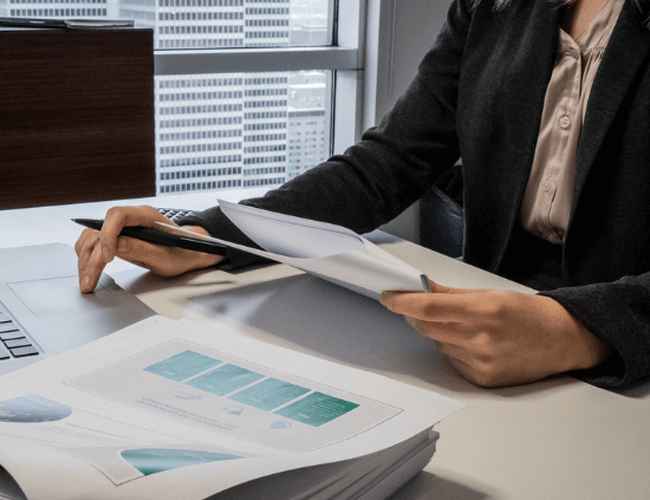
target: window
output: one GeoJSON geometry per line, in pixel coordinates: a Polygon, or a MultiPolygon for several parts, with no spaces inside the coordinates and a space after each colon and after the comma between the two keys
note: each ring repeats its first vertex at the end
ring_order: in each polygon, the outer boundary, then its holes
{"type": "Polygon", "coordinates": [[[359,133],[360,101],[361,42],[365,0],[0,0],[0,15],[38,17],[97,17],[134,19],[138,26],[154,29],[156,73],[155,80],[156,98],[157,190],[159,194],[236,189],[256,189],[262,192],[277,186],[311,168],[354,141],[359,133]]]}
{"type": "Polygon", "coordinates": [[[298,175],[310,166],[315,165],[330,155],[331,94],[331,71],[296,71],[290,72],[206,74],[156,77],[159,192],[166,193],[202,190],[204,181],[209,189],[243,188],[278,185],[298,175]],[[199,189],[196,182],[201,182],[199,189]]]}

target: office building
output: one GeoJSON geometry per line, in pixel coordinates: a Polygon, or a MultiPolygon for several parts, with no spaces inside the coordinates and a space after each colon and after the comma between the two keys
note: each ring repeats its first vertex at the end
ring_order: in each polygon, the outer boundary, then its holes
{"type": "Polygon", "coordinates": [[[330,21],[332,17],[329,11],[331,2],[325,2],[322,0],[292,0],[291,5],[290,28],[290,44],[296,46],[326,45],[331,43],[331,30],[330,21]]]}
{"type": "Polygon", "coordinates": [[[181,77],[156,77],[157,104],[156,108],[158,193],[170,193],[242,187],[243,154],[244,78],[240,75],[189,75],[181,77]]]}
{"type": "Polygon", "coordinates": [[[288,153],[287,180],[292,179],[323,160],[329,156],[330,133],[329,128],[330,121],[329,117],[330,113],[328,96],[329,94],[327,81],[325,75],[321,72],[303,72],[291,74],[289,90],[288,136],[288,153]]]}
{"type": "Polygon", "coordinates": [[[112,17],[117,13],[116,1],[112,0],[19,0],[0,0],[0,15],[4,16],[23,17],[56,18],[62,17],[66,18],[77,17],[112,17]]]}
{"type": "Polygon", "coordinates": [[[250,47],[287,46],[290,41],[290,0],[244,0],[244,12],[245,16],[244,27],[244,46],[250,47]]]}
{"type": "Polygon", "coordinates": [[[244,75],[244,108],[243,135],[244,141],[243,170],[243,187],[272,186],[283,183],[286,179],[287,168],[288,112],[288,97],[289,75],[285,73],[253,73],[244,75]]]}
{"type": "Polygon", "coordinates": [[[293,178],[327,158],[330,151],[330,115],[328,74],[321,71],[289,73],[285,72],[220,75],[198,75],[179,77],[157,77],[157,105],[159,192],[170,193],[234,188],[269,187],[277,186],[293,178]]]}
{"type": "Polygon", "coordinates": [[[141,26],[154,28],[155,46],[160,49],[231,48],[244,46],[244,26],[245,0],[120,0],[119,12],[121,17],[133,19],[141,26]]]}
{"type": "MultiPolygon", "coordinates": [[[[156,47],[162,49],[218,48],[286,46],[290,43],[290,0],[120,0],[119,12],[121,17],[135,19],[140,25],[154,28],[156,47]]],[[[307,24],[301,21],[300,26],[307,24]]]]}
{"type": "Polygon", "coordinates": [[[174,76],[157,78],[157,107],[159,191],[165,193],[276,185],[285,182],[287,165],[288,77],[287,73],[250,74],[174,76]]]}

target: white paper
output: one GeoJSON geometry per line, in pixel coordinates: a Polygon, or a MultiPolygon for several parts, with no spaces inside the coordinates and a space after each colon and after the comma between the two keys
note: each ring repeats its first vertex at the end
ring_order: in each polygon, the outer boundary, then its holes
{"type": "Polygon", "coordinates": [[[285,215],[225,201],[219,200],[219,206],[224,214],[245,234],[259,245],[268,251],[289,257],[310,258],[327,257],[333,255],[358,251],[363,249],[364,245],[363,238],[354,232],[344,227],[297,217],[285,215]]]}
{"type": "Polygon", "coordinates": [[[49,358],[4,377],[0,395],[0,464],[13,476],[30,500],[48,500],[157,498],[162,499],[201,499],[250,480],[299,468],[357,458],[392,447],[426,430],[460,406],[444,397],[362,371],[338,365],[241,336],[234,325],[153,317],[74,351],[49,358]]]}
{"type": "Polygon", "coordinates": [[[361,236],[344,227],[277,213],[220,200],[219,205],[224,214],[247,236],[265,250],[260,250],[209,236],[198,235],[185,229],[166,224],[156,223],[166,229],[223,245],[291,266],[377,300],[383,291],[427,291],[426,278],[421,272],[399,259],[391,255],[361,236]]]}

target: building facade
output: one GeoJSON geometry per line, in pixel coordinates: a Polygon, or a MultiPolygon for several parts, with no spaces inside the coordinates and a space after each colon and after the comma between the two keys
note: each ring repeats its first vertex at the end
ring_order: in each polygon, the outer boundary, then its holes
{"type": "Polygon", "coordinates": [[[330,155],[330,117],[331,111],[329,103],[329,85],[322,71],[293,73],[290,78],[289,89],[289,95],[287,155],[287,180],[294,178],[321,162],[330,155]]]}
{"type": "MultiPolygon", "coordinates": [[[[119,9],[119,16],[136,20],[139,25],[153,28],[155,32],[155,46],[160,49],[221,48],[287,46],[291,43],[291,0],[120,0],[119,9]]],[[[299,23],[301,27],[306,23],[299,23]]]]}
{"type": "Polygon", "coordinates": [[[90,17],[97,18],[107,18],[117,15],[116,3],[112,0],[0,0],[0,15],[4,16],[19,17],[54,18],[90,17]]]}
{"type": "Polygon", "coordinates": [[[158,105],[156,114],[158,149],[158,184],[160,193],[174,193],[234,188],[271,187],[280,185],[321,162],[329,156],[331,114],[329,73],[321,71],[294,72],[252,73],[158,77],[156,83],[158,105]]]}

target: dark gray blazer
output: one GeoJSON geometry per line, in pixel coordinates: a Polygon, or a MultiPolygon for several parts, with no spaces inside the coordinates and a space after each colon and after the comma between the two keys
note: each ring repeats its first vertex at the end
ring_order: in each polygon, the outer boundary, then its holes
{"type": "MultiPolygon", "coordinates": [[[[464,196],[466,227],[464,257],[469,263],[498,272],[518,216],[533,157],[545,93],[557,53],[559,12],[546,1],[514,0],[509,7],[496,13],[489,0],[472,9],[468,0],[454,0],[445,25],[407,92],[378,126],[366,132],[358,144],[262,198],[245,201],[249,205],[344,225],[358,232],[367,232],[392,219],[429,189],[436,177],[462,157],[464,168],[464,196]]],[[[562,268],[564,287],[543,293],[559,301],[595,334],[614,347],[616,355],[601,367],[581,375],[593,383],[611,388],[623,387],[650,375],[650,32],[637,0],[627,0],[594,83],[578,152],[576,199],[563,253],[562,268]]],[[[184,222],[201,225],[217,236],[250,243],[214,208],[184,222]]]]}

